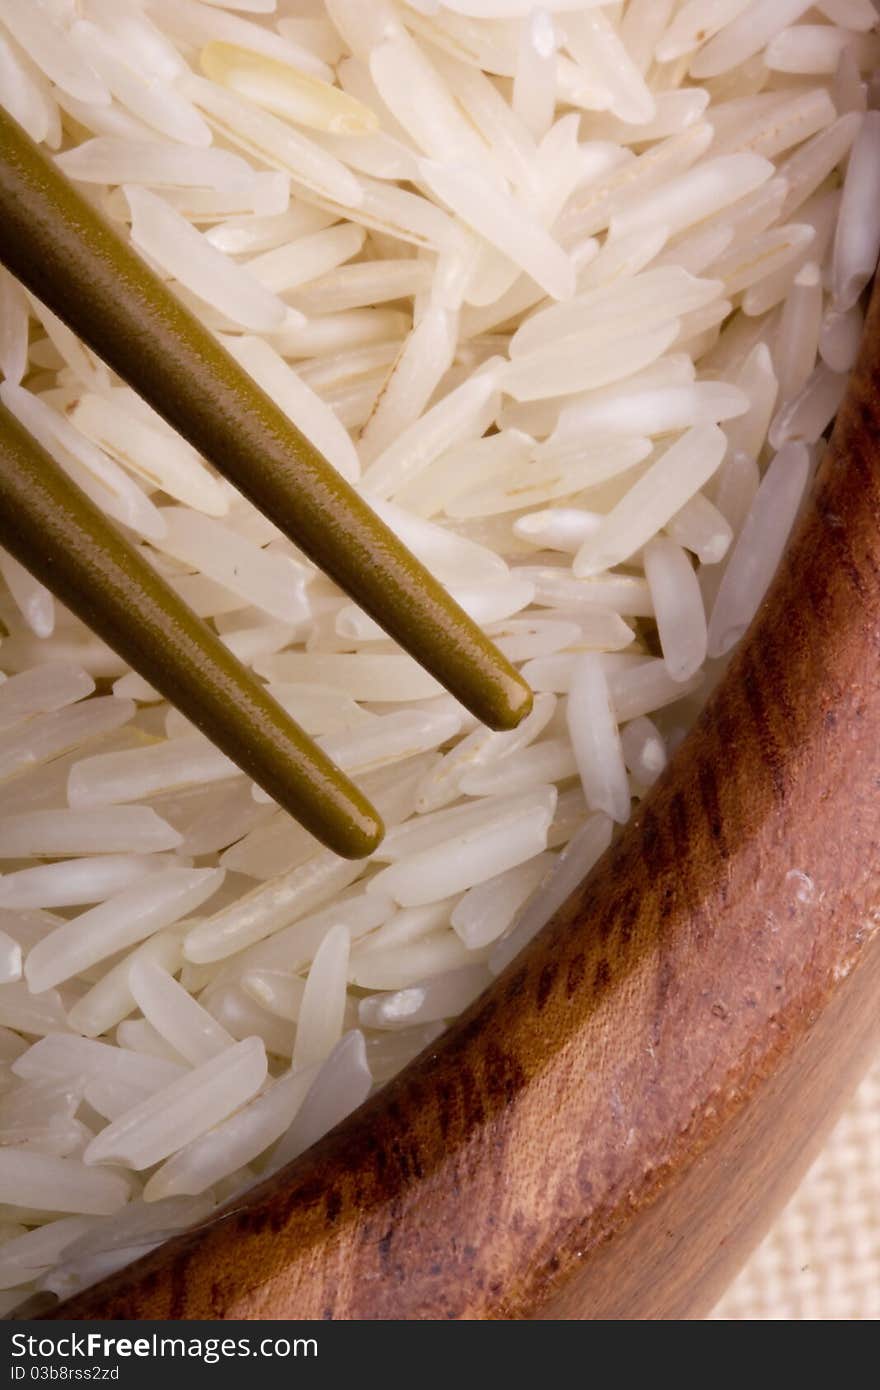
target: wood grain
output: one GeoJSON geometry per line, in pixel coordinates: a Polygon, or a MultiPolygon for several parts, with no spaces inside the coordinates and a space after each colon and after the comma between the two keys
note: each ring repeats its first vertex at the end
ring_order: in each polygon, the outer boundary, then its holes
{"type": "Polygon", "coordinates": [[[702,1316],[719,1296],[793,1188],[870,1057],[880,1023],[880,314],[875,300],[858,371],[795,542],[750,634],[672,766],[618,842],[534,944],[438,1044],[314,1149],[223,1216],[57,1309],[57,1316],[76,1318],[688,1318],[702,1316]]]}

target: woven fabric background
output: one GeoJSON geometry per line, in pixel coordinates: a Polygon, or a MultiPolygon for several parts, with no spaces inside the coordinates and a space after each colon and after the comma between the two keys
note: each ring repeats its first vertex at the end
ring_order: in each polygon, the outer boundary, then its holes
{"type": "Polygon", "coordinates": [[[711,1315],[714,1320],[880,1320],[880,1063],[879,1059],[837,1126],[826,1147],[774,1227],[711,1315]]]}

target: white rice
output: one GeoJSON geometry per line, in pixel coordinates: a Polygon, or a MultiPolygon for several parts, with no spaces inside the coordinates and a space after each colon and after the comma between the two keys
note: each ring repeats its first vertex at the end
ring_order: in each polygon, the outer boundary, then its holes
{"type": "Polygon", "coordinates": [[[22,949],[20,943],[4,931],[0,930],[0,984],[14,983],[22,978],[22,949]]]}
{"type": "Polygon", "coordinates": [[[832,282],[835,308],[845,310],[853,306],[873,273],[880,244],[880,216],[876,194],[878,175],[875,155],[880,133],[880,115],[870,111],[864,118],[849,160],[834,248],[832,268],[832,282]]]}
{"type": "Polygon", "coordinates": [[[644,564],[654,606],[659,637],[667,670],[673,680],[686,681],[700,669],[705,659],[707,647],[706,621],[699,583],[690,559],[684,549],[668,537],[657,536],[647,544],[644,550],[644,564]]]}
{"type": "Polygon", "coordinates": [[[791,444],[781,449],[768,469],[742,527],[738,541],[732,553],[713,608],[709,628],[709,651],[719,657],[727,652],[743,634],[766,591],[783,549],[808,482],[810,466],[809,454],[803,445],[791,444]]]}
{"type": "Polygon", "coordinates": [[[593,577],[627,560],[675,515],[714,474],[722,460],[727,444],[724,433],[715,426],[698,426],[688,431],[642,474],[616,506],[612,508],[595,532],[584,540],[574,560],[574,573],[580,577],[593,577]]]}
{"type": "Polygon", "coordinates": [[[255,1037],[227,1047],[180,1078],[124,1112],[87,1145],[82,1159],[87,1166],[118,1161],[135,1170],[149,1167],[212,1128],[254,1095],[265,1079],[267,1063],[263,1044],[255,1037]]]}
{"type": "Polygon", "coordinates": [[[14,909],[67,907],[102,902],[140,879],[180,861],[171,856],[149,855],[105,855],[83,859],[71,859],[24,869],[6,875],[0,882],[0,907],[14,909]]]}
{"type": "Polygon", "coordinates": [[[880,47],[874,7],[859,0],[490,0],[314,0],[293,6],[260,0],[85,0],[79,5],[0,0],[0,99],[80,186],[522,670],[536,692],[534,713],[511,734],[486,731],[223,481],[45,308],[0,271],[0,399],[378,805],[389,833],[368,866],[326,852],[9,557],[0,560],[0,950],[0,1162],[3,1310],[37,1293],[65,1295],[129,1261],[303,1151],[437,1036],[556,912],[657,778],[766,594],[861,344],[864,292],[880,252],[880,118],[872,106],[880,47]]]}
{"type": "MultiPolygon", "coordinates": [[[[39,397],[7,381],[0,384],[0,400],[42,445],[78,486],[114,520],[121,522],[139,535],[153,542],[165,534],[165,524],[160,511],[122,467],[98,447],[65,417],[39,397]]],[[[208,488],[216,511],[226,510],[222,497],[204,470],[200,469],[193,481],[204,499],[208,488]]],[[[178,478],[176,487],[186,486],[188,481],[178,478]]],[[[126,462],[133,463],[127,453],[126,462]]]]}
{"type": "Polygon", "coordinates": [[[667,765],[667,750],[663,737],[652,720],[643,716],[629,722],[621,733],[621,744],[627,768],[637,784],[646,787],[652,786],[667,765]]]}
{"type": "MultiPolygon", "coordinates": [[[[183,960],[182,944],[179,931],[164,930],[156,932],[100,976],[88,991],[79,998],[69,1011],[68,1022],[76,1031],[89,1038],[95,1038],[110,1031],[113,1027],[121,1023],[137,1008],[130,975],[142,964],[148,963],[169,972],[179,973],[183,960]]],[[[167,1056],[176,1063],[182,1062],[182,1055],[173,1047],[170,1052],[160,1044],[158,1055],[167,1056]]]]}
{"type": "Polygon", "coordinates": [[[232,1045],[234,1040],[211,1016],[168,972],[155,962],[144,959],[143,954],[129,969],[129,986],[134,1001],[147,1021],[178,1055],[194,1066],[210,1060],[232,1045]]]}
{"type": "Polygon", "coordinates": [[[265,1171],[271,1173],[291,1161],[341,1121],[367,1098],[373,1082],[363,1033],[356,1028],[346,1033],[317,1071],[304,1101],[268,1159],[265,1171]]]}
{"type": "Polygon", "coordinates": [[[222,882],[224,870],[171,868],[121,891],[78,919],[59,926],[31,950],[26,961],[26,974],[29,986],[35,994],[82,973],[98,962],[139,941],[186,915],[213,894],[222,882]]]}
{"type": "Polygon", "coordinates": [[[87,1167],[80,1159],[55,1157],[47,1154],[6,1148],[0,1149],[0,1200],[14,1206],[56,1212],[72,1211],[83,1214],[108,1215],[122,1207],[130,1195],[129,1182],[119,1173],[87,1167]]]}
{"type": "Polygon", "coordinates": [[[310,968],[298,1011],[296,1033],[291,1065],[296,1069],[320,1063],[330,1052],[341,1036],[346,1004],[346,989],[351,941],[349,930],[342,922],[328,930],[321,942],[310,968]]]}
{"type": "Polygon", "coordinates": [[[702,493],[696,493],[671,519],[665,528],[667,535],[685,549],[690,551],[706,566],[717,565],[726,555],[732,540],[732,529],[725,515],[702,493]]]}

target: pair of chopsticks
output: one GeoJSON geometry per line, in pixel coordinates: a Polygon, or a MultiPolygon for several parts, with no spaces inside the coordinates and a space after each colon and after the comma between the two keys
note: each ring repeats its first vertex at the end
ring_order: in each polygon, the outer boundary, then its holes
{"type": "MultiPolygon", "coordinates": [[[[347,483],[56,167],[12,117],[0,108],[0,261],[459,701],[491,728],[512,728],[532,706],[529,687],[484,634],[347,483]]],[[[0,543],[319,840],[347,858],[365,857],[378,845],[384,828],[374,808],[176,594],[8,412],[0,406],[0,543]]]]}

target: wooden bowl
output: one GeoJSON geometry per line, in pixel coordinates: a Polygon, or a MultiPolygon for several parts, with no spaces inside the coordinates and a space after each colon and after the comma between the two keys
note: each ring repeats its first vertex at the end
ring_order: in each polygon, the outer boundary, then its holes
{"type": "Polygon", "coordinates": [[[515,1318],[684,1319],[706,1314],[794,1189],[871,1056],[880,1018],[880,295],[868,323],[862,357],[808,508],[774,586],[720,687],[658,786],[599,865],[534,943],[436,1045],[313,1149],[221,1215],[54,1310],[64,1318],[515,1318]]]}

